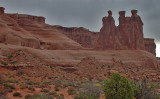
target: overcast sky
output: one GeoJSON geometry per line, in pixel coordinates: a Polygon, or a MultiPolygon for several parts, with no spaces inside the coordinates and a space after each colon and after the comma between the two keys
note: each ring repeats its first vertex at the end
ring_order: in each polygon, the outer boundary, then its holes
{"type": "Polygon", "coordinates": [[[115,19],[116,23],[117,26],[118,24],[118,12],[122,10],[126,10],[126,15],[129,16],[131,15],[130,10],[133,9],[137,9],[138,11],[138,15],[140,15],[144,24],[144,36],[146,37],[150,37],[155,38],[157,43],[159,42],[160,44],[160,0],[0,0],[0,6],[2,6],[6,8],[6,13],[18,13],[35,15],[44,16],[46,19],[46,23],[54,25],[59,25],[67,27],[84,27],[92,31],[99,31],[102,26],[102,17],[107,16],[107,12],[108,10],[112,10],[114,19],[115,19]]]}

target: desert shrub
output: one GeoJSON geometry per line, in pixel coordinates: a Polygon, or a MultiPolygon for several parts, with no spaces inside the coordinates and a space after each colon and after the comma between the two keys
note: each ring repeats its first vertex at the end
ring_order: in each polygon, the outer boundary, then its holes
{"type": "Polygon", "coordinates": [[[3,85],[7,88],[11,89],[15,89],[15,86],[12,84],[6,83],[3,85]]]}
{"type": "Polygon", "coordinates": [[[59,91],[59,88],[55,86],[55,91],[59,91]]]}
{"type": "Polygon", "coordinates": [[[48,93],[49,93],[49,90],[47,89],[42,89],[41,92],[48,93]]]}
{"type": "Polygon", "coordinates": [[[72,95],[76,94],[76,90],[73,88],[69,88],[68,90],[68,94],[71,95],[72,95]]]}
{"type": "Polygon", "coordinates": [[[119,73],[115,73],[111,75],[110,80],[107,81],[106,79],[104,82],[104,91],[106,99],[133,99],[134,95],[133,89],[133,85],[124,77],[121,77],[119,73]]]}
{"type": "Polygon", "coordinates": [[[50,82],[48,81],[44,81],[46,80],[42,81],[42,83],[46,85],[50,84],[50,82]]]}
{"type": "Polygon", "coordinates": [[[62,82],[63,87],[65,88],[69,86],[73,86],[73,83],[69,82],[62,82]]]}
{"type": "Polygon", "coordinates": [[[62,94],[61,94],[55,99],[64,99],[64,95],[62,94]]]}
{"type": "Polygon", "coordinates": [[[31,86],[30,87],[29,85],[28,90],[35,91],[35,88],[31,86]]]}
{"type": "Polygon", "coordinates": [[[26,81],[26,84],[29,85],[34,85],[34,82],[32,81],[28,81],[30,80],[26,81]]]}
{"type": "Polygon", "coordinates": [[[15,97],[22,97],[21,93],[17,92],[14,92],[13,95],[15,97]]]}
{"type": "Polygon", "coordinates": [[[2,65],[8,65],[8,63],[6,62],[1,62],[2,65]]]}
{"type": "Polygon", "coordinates": [[[22,89],[25,89],[29,87],[25,84],[24,84],[20,85],[21,90],[22,89]]]}
{"type": "Polygon", "coordinates": [[[160,98],[157,91],[154,89],[154,85],[149,83],[146,79],[143,79],[141,83],[137,84],[134,85],[139,89],[135,90],[135,95],[136,99],[159,99],[160,98]]]}
{"type": "Polygon", "coordinates": [[[18,62],[19,61],[11,61],[10,64],[14,64],[18,62]]]}
{"type": "Polygon", "coordinates": [[[83,93],[79,93],[81,94],[75,96],[74,99],[98,99],[96,96],[96,95],[90,93],[87,95],[83,93]]]}
{"type": "Polygon", "coordinates": [[[13,89],[9,89],[11,88],[7,89],[7,92],[13,92],[13,89]]]}
{"type": "Polygon", "coordinates": [[[32,96],[32,99],[53,99],[55,98],[51,97],[44,93],[40,94],[36,94],[32,96]]]}
{"type": "Polygon", "coordinates": [[[54,91],[50,92],[49,91],[49,95],[57,96],[56,95],[58,94],[54,91]]]}
{"type": "Polygon", "coordinates": [[[0,75],[0,84],[3,84],[4,82],[4,77],[1,73],[0,75]]]}
{"type": "Polygon", "coordinates": [[[9,83],[14,83],[15,82],[12,78],[8,78],[4,80],[6,81],[4,82],[9,83]]]}
{"type": "Polygon", "coordinates": [[[24,73],[25,72],[21,69],[18,69],[16,74],[19,76],[22,76],[24,73]]]}
{"type": "Polygon", "coordinates": [[[54,82],[55,87],[61,87],[61,81],[58,80],[54,82]]]}
{"type": "Polygon", "coordinates": [[[26,96],[25,94],[25,99],[32,99],[32,95],[28,94],[26,96]]]}
{"type": "Polygon", "coordinates": [[[82,87],[83,91],[82,89],[79,94],[74,97],[74,99],[98,99],[100,96],[101,91],[101,87],[94,86],[96,85],[94,84],[91,84],[87,85],[86,87],[86,85],[82,87]]]}

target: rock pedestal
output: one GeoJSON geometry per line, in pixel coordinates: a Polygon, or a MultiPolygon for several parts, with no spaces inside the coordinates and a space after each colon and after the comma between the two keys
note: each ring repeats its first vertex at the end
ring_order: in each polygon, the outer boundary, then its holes
{"type": "Polygon", "coordinates": [[[0,7],[0,15],[3,15],[4,13],[5,8],[4,7],[0,7]]]}

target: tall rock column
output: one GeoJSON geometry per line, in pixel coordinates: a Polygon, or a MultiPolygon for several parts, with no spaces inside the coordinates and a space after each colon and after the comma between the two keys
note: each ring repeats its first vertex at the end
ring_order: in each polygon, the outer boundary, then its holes
{"type": "Polygon", "coordinates": [[[131,22],[132,26],[133,32],[135,35],[135,45],[136,47],[134,48],[139,49],[143,49],[144,50],[145,49],[144,44],[143,29],[143,23],[140,17],[140,16],[137,15],[138,10],[137,12],[137,10],[132,10],[131,12],[132,14],[130,22],[131,22]]]}
{"type": "Polygon", "coordinates": [[[3,15],[4,13],[5,8],[4,7],[0,7],[0,15],[3,15]]]}
{"type": "Polygon", "coordinates": [[[108,14],[108,16],[107,17],[103,17],[102,22],[103,20],[103,26],[100,31],[98,38],[98,39],[95,45],[95,49],[104,49],[102,50],[109,49],[118,49],[119,47],[118,41],[119,43],[118,39],[117,41],[116,29],[114,18],[112,17],[112,13],[109,9],[108,14]]]}

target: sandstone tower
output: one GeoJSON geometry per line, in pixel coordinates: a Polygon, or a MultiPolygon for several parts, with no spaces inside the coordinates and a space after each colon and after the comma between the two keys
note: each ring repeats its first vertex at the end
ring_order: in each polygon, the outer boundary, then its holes
{"type": "Polygon", "coordinates": [[[0,15],[3,15],[4,13],[5,8],[4,7],[0,7],[0,15]]]}
{"type": "Polygon", "coordinates": [[[108,11],[108,16],[103,18],[102,20],[103,22],[103,27],[101,29],[96,43],[95,46],[96,49],[100,49],[104,50],[109,49],[116,49],[114,50],[121,49],[141,49],[141,50],[145,49],[144,45],[143,28],[143,23],[141,19],[137,14],[138,11],[137,10],[133,10],[131,11],[132,15],[131,17],[126,17],[125,15],[125,11],[120,11],[119,14],[119,24],[116,28],[114,18],[112,16],[112,12],[110,11],[108,11]]]}

